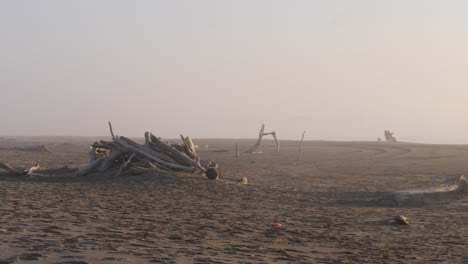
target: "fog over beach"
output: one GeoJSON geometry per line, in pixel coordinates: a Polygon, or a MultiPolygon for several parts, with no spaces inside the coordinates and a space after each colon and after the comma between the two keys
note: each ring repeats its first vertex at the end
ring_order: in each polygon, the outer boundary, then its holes
{"type": "Polygon", "coordinates": [[[468,1],[413,0],[409,1],[383,0],[76,0],[1,0],[0,11],[0,264],[58,264],[161,263],[188,264],[241,263],[406,263],[468,263],[468,78],[468,1]]]}
{"type": "Polygon", "coordinates": [[[262,121],[278,131],[280,139],[299,139],[303,130],[308,131],[308,139],[341,140],[376,140],[387,129],[395,130],[402,141],[433,143],[468,143],[468,124],[466,120],[468,91],[466,78],[468,33],[465,11],[468,7],[467,1],[255,1],[103,1],[1,1],[0,6],[0,30],[2,37],[0,44],[0,83],[2,94],[0,135],[102,136],[107,134],[106,120],[112,120],[126,136],[141,136],[140,130],[156,130],[164,137],[176,137],[181,132],[200,138],[253,138],[262,121]]]}

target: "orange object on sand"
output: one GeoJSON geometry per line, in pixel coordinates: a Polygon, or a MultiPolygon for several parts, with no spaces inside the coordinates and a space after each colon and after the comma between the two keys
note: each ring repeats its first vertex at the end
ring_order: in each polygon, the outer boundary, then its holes
{"type": "Polygon", "coordinates": [[[277,222],[276,222],[272,224],[274,227],[280,227],[283,225],[281,223],[277,222]]]}

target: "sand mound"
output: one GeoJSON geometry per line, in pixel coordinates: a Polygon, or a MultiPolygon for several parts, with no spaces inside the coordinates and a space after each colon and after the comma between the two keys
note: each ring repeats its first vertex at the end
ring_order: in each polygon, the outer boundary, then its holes
{"type": "Polygon", "coordinates": [[[372,201],[372,203],[381,205],[394,206],[434,206],[447,204],[465,198],[468,193],[468,181],[464,175],[451,179],[443,183],[411,189],[399,191],[387,194],[379,198],[372,201]]]}

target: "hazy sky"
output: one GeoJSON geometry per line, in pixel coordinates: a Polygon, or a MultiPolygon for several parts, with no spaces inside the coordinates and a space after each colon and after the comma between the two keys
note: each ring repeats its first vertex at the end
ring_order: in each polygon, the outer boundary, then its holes
{"type": "Polygon", "coordinates": [[[118,135],[141,136],[147,129],[162,137],[177,137],[181,133],[194,137],[239,138],[255,138],[263,121],[267,131],[276,130],[280,138],[299,139],[303,130],[307,130],[306,139],[353,140],[374,140],[390,128],[401,141],[436,143],[468,143],[468,1],[417,0],[343,0],[225,1],[221,0],[149,1],[86,0],[72,1],[0,0],[0,121],[0,135],[108,135],[107,120],[111,120],[118,135]]]}

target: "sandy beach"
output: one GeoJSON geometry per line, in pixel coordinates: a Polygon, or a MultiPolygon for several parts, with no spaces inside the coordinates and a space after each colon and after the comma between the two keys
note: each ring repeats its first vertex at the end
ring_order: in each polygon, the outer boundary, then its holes
{"type": "MultiPolygon", "coordinates": [[[[440,183],[464,174],[468,171],[468,145],[430,145],[406,143],[305,141],[302,154],[298,152],[298,141],[281,141],[281,152],[276,153],[273,141],[266,140],[262,147],[263,153],[235,155],[234,146],[238,142],[244,152],[254,140],[193,139],[202,147],[198,153],[203,158],[215,160],[221,165],[223,178],[214,182],[196,175],[167,175],[152,173],[135,176],[92,175],[83,177],[73,177],[69,175],[43,175],[40,170],[32,177],[12,176],[0,170],[0,263],[254,263],[467,263],[468,219],[468,197],[466,191],[449,196],[429,195],[417,203],[398,205],[379,202],[378,198],[392,192],[440,183]],[[409,218],[410,226],[396,225],[392,220],[398,213],[409,218]],[[244,176],[248,178],[247,186],[240,182],[244,176]]],[[[2,137],[1,141],[0,160],[16,167],[27,167],[38,161],[43,169],[79,168],[87,164],[87,149],[95,138],[24,138],[2,137]],[[29,152],[10,148],[45,144],[51,152],[29,152]]]]}

